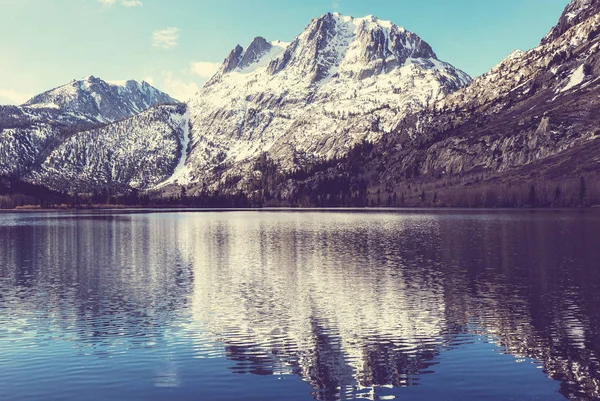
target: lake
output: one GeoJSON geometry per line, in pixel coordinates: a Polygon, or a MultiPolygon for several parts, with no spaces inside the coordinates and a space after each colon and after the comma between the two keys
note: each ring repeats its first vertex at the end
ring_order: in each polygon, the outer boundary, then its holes
{"type": "Polygon", "coordinates": [[[384,212],[366,211],[45,212],[0,214],[0,400],[394,400],[592,400],[600,398],[600,210],[523,211],[405,210],[384,212]]]}

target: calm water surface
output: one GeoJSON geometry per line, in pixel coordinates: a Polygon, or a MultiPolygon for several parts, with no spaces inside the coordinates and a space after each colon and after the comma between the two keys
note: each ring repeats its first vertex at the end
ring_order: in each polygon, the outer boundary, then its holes
{"type": "Polygon", "coordinates": [[[55,213],[0,214],[0,400],[353,400],[600,400],[600,212],[588,211],[449,212],[355,213],[351,212],[55,213]]]}

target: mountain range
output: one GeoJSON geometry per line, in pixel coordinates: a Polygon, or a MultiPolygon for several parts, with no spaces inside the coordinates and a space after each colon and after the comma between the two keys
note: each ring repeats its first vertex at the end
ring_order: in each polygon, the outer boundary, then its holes
{"type": "Polygon", "coordinates": [[[144,82],[109,83],[91,76],[36,96],[22,106],[0,106],[0,176],[44,186],[56,191],[77,194],[144,192],[158,198],[218,199],[253,205],[380,205],[496,206],[592,204],[600,200],[599,172],[600,118],[595,111],[598,107],[600,0],[571,0],[557,24],[534,50],[514,52],[489,72],[475,79],[441,59],[421,37],[396,25],[372,16],[357,19],[331,12],[313,20],[290,44],[257,37],[245,48],[238,45],[227,56],[218,71],[192,99],[182,104],[144,82]]]}
{"type": "MultiPolygon", "coordinates": [[[[154,106],[163,105],[178,105],[179,102],[145,82],[129,81],[121,83],[109,83],[92,76],[79,80],[75,80],[68,84],[45,92],[34,97],[21,106],[0,106],[0,175],[7,177],[15,177],[26,180],[33,180],[45,163],[51,162],[57,151],[80,138],[85,138],[87,132],[99,131],[101,128],[118,130],[126,119],[135,118],[140,120],[140,127],[144,120],[142,112],[154,106]]],[[[69,165],[59,165],[60,172],[68,170],[69,165]]],[[[68,190],[57,185],[49,184],[53,189],[68,190]]],[[[77,154],[77,159],[85,158],[86,154],[77,154]]],[[[171,151],[177,152],[177,145],[171,151]]],[[[170,144],[165,143],[166,151],[170,144]]],[[[126,145],[120,140],[120,145],[126,145]]]]}

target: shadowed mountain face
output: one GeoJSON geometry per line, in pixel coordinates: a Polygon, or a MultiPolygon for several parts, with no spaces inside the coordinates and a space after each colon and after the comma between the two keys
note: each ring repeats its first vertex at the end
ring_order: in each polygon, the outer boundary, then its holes
{"type": "Polygon", "coordinates": [[[136,393],[127,399],[160,400],[202,392],[208,398],[230,399],[251,388],[254,399],[306,399],[309,393],[320,400],[390,397],[417,399],[491,399],[591,400],[600,397],[600,276],[595,266],[600,254],[600,216],[592,211],[538,212],[453,212],[402,213],[322,213],[78,214],[5,214],[0,217],[0,377],[0,398],[31,399],[59,384],[63,394],[77,394],[83,400],[130,392],[132,380],[136,382],[136,393]]]}
{"type": "Polygon", "coordinates": [[[469,87],[452,94],[429,110],[407,117],[398,124],[393,135],[387,136],[376,151],[388,154],[386,171],[382,176],[383,180],[398,178],[410,168],[416,169],[419,175],[427,176],[468,172],[479,167],[502,173],[556,154],[598,138],[599,116],[593,111],[597,108],[600,80],[600,57],[598,52],[600,25],[600,4],[592,1],[574,1],[567,8],[559,23],[540,46],[527,52],[515,52],[490,72],[476,79],[469,87]]]}

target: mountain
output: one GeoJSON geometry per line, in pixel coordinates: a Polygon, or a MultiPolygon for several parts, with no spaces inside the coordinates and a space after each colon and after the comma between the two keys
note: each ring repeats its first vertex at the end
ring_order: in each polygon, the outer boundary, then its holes
{"type": "Polygon", "coordinates": [[[558,23],[542,41],[542,45],[546,44],[557,39],[573,27],[587,20],[591,17],[598,13],[598,0],[572,0],[567,6],[560,18],[558,23]]]}
{"type": "Polygon", "coordinates": [[[473,80],[467,74],[438,59],[432,48],[415,34],[373,16],[354,18],[332,13],[314,19],[290,44],[256,37],[248,47],[235,46],[216,73],[187,105],[155,106],[143,113],[130,116],[153,102],[173,101],[143,90],[143,84],[128,83],[120,88],[89,78],[40,95],[23,106],[0,108],[0,127],[6,140],[0,141],[0,174],[18,174],[34,184],[43,184],[60,191],[87,192],[150,190],[162,197],[188,195],[200,199],[226,199],[234,204],[327,206],[332,205],[493,206],[580,206],[600,203],[600,114],[595,112],[600,106],[600,0],[571,0],[557,24],[534,50],[514,52],[489,72],[473,80]],[[114,122],[121,113],[130,118],[114,122]]]}
{"type": "Polygon", "coordinates": [[[131,118],[90,130],[75,133],[53,149],[39,166],[25,178],[30,182],[71,193],[95,193],[106,191],[116,194],[124,193],[131,189],[146,189],[154,186],[170,177],[185,158],[188,134],[188,118],[185,105],[164,105],[151,108],[131,118]]]}
{"type": "MultiPolygon", "coordinates": [[[[79,80],[75,80],[68,84],[43,93],[34,97],[21,106],[0,106],[0,176],[7,176],[15,178],[22,178],[38,167],[52,151],[75,133],[99,128],[107,124],[132,117],[152,107],[163,104],[178,104],[179,102],[145,82],[127,81],[121,84],[109,83],[98,78],[92,76],[79,80]]],[[[53,189],[63,190],[59,186],[53,189]]]]}
{"type": "Polygon", "coordinates": [[[418,36],[390,22],[373,17],[355,18],[330,13],[315,19],[290,44],[256,37],[246,49],[239,46],[232,50],[218,71],[185,107],[162,107],[161,111],[147,113],[114,123],[152,104],[174,102],[168,96],[154,92],[144,83],[128,82],[121,87],[90,77],[36,96],[23,107],[24,112],[61,110],[64,115],[83,116],[87,121],[110,124],[104,127],[91,126],[63,138],[35,159],[36,165],[24,175],[30,182],[49,185],[53,189],[72,192],[125,191],[129,189],[151,189],[168,194],[180,192],[180,185],[189,185],[191,195],[207,186],[217,189],[220,182],[236,182],[239,190],[243,189],[254,175],[253,166],[266,153],[283,169],[290,171],[321,161],[343,156],[356,144],[364,140],[377,141],[389,132],[398,118],[421,109],[469,83],[471,79],[467,74],[438,59],[431,47],[418,36]],[[155,142],[165,141],[163,150],[148,145],[143,132],[155,142]],[[143,167],[131,161],[131,157],[142,161],[143,167]]]}
{"type": "Polygon", "coordinates": [[[359,145],[346,157],[295,176],[280,176],[278,184],[271,184],[267,190],[273,196],[296,204],[301,197],[308,204],[320,203],[397,204],[426,205],[494,206],[545,205],[582,205],[600,202],[599,172],[600,160],[593,150],[600,148],[600,116],[596,111],[600,106],[600,0],[573,0],[566,8],[558,23],[535,49],[513,53],[497,66],[468,85],[418,111],[401,116],[389,133],[371,145],[359,145]]]}
{"type": "MultiPolygon", "coordinates": [[[[564,11],[559,23],[537,47],[527,52],[515,52],[488,73],[478,78],[468,87],[450,95],[430,109],[403,119],[389,136],[377,146],[374,152],[387,155],[381,181],[389,186],[410,175],[411,169],[420,181],[447,175],[478,175],[498,181],[503,176],[509,177],[523,167],[549,159],[570,149],[589,146],[600,138],[600,117],[595,111],[599,107],[600,83],[600,56],[597,51],[600,44],[600,2],[595,0],[573,0],[564,11]]],[[[585,163],[582,159],[578,164],[563,167],[558,174],[566,179],[578,177],[583,171],[578,171],[585,163]]],[[[561,178],[543,176],[544,167],[540,165],[535,174],[524,181],[528,184],[561,178]]],[[[518,183],[523,181],[508,177],[508,181],[518,183]]],[[[554,185],[550,190],[554,196],[554,185]]]]}
{"type": "Polygon", "coordinates": [[[175,104],[179,102],[144,81],[140,82],[133,80],[121,82],[107,82],[93,76],[89,76],[80,80],[75,80],[70,83],[40,94],[27,101],[23,106],[26,110],[47,109],[54,109],[59,110],[61,114],[84,116],[92,120],[103,123],[112,122],[128,118],[158,104],[175,104]]]}
{"type": "Polygon", "coordinates": [[[202,185],[216,179],[211,172],[215,167],[230,178],[250,174],[249,165],[265,151],[283,168],[291,171],[307,164],[344,155],[355,144],[364,140],[377,141],[388,132],[399,117],[423,108],[469,83],[471,79],[467,74],[438,59],[431,47],[418,36],[388,21],[379,20],[375,17],[355,18],[329,13],[313,20],[290,44],[256,37],[246,49],[239,46],[232,50],[217,73],[189,103],[191,130],[190,152],[185,168],[174,182],[202,185]]]}

